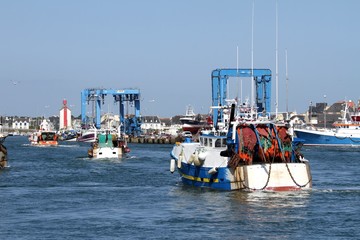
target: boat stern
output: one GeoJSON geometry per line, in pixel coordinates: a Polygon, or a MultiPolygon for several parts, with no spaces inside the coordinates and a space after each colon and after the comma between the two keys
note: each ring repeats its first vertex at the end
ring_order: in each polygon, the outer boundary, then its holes
{"type": "Polygon", "coordinates": [[[261,190],[284,191],[290,191],[304,189],[308,189],[312,187],[312,178],[309,163],[305,161],[301,163],[284,163],[262,164],[246,165],[238,167],[237,168],[234,175],[236,180],[235,182],[237,186],[240,181],[240,188],[245,188],[251,190],[261,190]]]}

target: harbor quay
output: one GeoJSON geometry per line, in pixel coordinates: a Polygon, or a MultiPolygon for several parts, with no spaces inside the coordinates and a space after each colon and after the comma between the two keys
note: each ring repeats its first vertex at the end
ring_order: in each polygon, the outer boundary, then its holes
{"type": "Polygon", "coordinates": [[[170,136],[166,137],[162,137],[144,136],[129,136],[127,140],[129,144],[130,143],[149,144],[174,144],[183,140],[182,137],[178,136],[179,137],[170,136]]]}

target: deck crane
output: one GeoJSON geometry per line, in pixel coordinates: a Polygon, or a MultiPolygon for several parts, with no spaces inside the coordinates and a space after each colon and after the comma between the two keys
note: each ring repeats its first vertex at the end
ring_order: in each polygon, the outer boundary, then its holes
{"type": "Polygon", "coordinates": [[[104,103],[106,95],[112,95],[115,102],[119,102],[119,106],[120,122],[121,131],[127,134],[136,135],[141,135],[141,127],[140,104],[140,89],[130,89],[116,90],[110,89],[92,88],[90,89],[85,89],[81,91],[81,119],[84,124],[86,121],[86,107],[90,102],[90,101],[94,102],[94,106],[93,113],[95,113],[94,123],[96,128],[99,129],[101,128],[101,107],[104,103]],[[129,117],[125,118],[125,101],[135,108],[135,113],[133,117],[129,117]]]}

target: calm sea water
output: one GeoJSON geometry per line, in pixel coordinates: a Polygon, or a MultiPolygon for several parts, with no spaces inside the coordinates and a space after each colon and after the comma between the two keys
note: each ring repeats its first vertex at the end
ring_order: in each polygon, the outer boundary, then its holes
{"type": "Polygon", "coordinates": [[[360,238],[360,148],[304,148],[303,154],[311,161],[313,180],[313,189],[309,191],[289,192],[228,192],[200,189],[184,186],[180,183],[178,174],[169,173],[169,164],[171,145],[148,145],[132,144],[130,157],[120,160],[91,160],[86,157],[88,144],[64,143],[57,147],[29,147],[26,137],[14,137],[7,137],[5,144],[8,150],[10,168],[0,171],[1,210],[0,225],[0,239],[349,239],[360,238]]]}

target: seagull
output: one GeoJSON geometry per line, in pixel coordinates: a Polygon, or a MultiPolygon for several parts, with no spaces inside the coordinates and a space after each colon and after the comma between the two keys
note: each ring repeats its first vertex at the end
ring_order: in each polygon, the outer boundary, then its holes
{"type": "Polygon", "coordinates": [[[20,81],[9,80],[14,84],[12,85],[16,85],[20,83],[20,81]]]}

